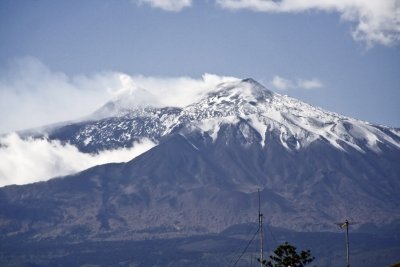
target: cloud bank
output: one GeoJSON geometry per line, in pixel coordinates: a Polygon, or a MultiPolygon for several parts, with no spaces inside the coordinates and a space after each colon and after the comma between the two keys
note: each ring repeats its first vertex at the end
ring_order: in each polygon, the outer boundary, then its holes
{"type": "Polygon", "coordinates": [[[178,12],[187,7],[190,7],[192,4],[192,0],[136,0],[135,2],[140,5],[145,4],[149,5],[154,8],[159,8],[168,11],[178,12]]]}
{"type": "MultiPolygon", "coordinates": [[[[226,76],[220,76],[206,73],[199,79],[188,77],[178,77],[174,78],[168,77],[148,77],[140,75],[138,76],[127,76],[126,79],[129,79],[132,84],[136,84],[136,86],[131,86],[131,88],[143,88],[155,97],[153,101],[161,106],[165,106],[184,107],[197,101],[207,93],[216,88],[217,85],[227,82],[238,81],[238,78],[226,76]]],[[[135,90],[131,90],[131,94],[135,94],[135,90]]]]}
{"type": "Polygon", "coordinates": [[[0,133],[40,126],[47,124],[78,118],[91,112],[96,109],[110,98],[110,88],[116,88],[120,86],[120,82],[114,73],[100,73],[90,76],[81,75],[70,77],[61,72],[56,72],[51,70],[36,58],[28,57],[18,59],[12,62],[8,69],[0,74],[0,133]]]}
{"type": "Polygon", "coordinates": [[[196,79],[188,77],[178,77],[174,78],[160,77],[148,77],[140,75],[136,76],[130,76],[126,74],[120,73],[116,75],[120,82],[120,88],[109,91],[114,97],[110,101],[111,103],[104,105],[89,116],[88,119],[100,119],[118,115],[128,110],[150,106],[161,108],[162,107],[185,107],[201,99],[207,93],[214,89],[221,83],[240,80],[238,78],[208,74],[204,74],[201,79],[196,79]]]}
{"type": "Polygon", "coordinates": [[[314,89],[321,88],[324,86],[322,82],[315,78],[307,80],[303,79],[299,79],[296,81],[289,80],[277,75],[276,74],[270,82],[271,85],[275,88],[279,90],[286,90],[295,88],[306,89],[314,89]]]}
{"type": "Polygon", "coordinates": [[[234,80],[238,78],[206,74],[198,79],[187,77],[151,77],[140,75],[132,75],[112,71],[97,73],[89,76],[85,75],[68,76],[64,73],[53,71],[36,58],[27,57],[15,60],[6,71],[0,72],[0,133],[3,133],[32,128],[59,122],[83,118],[92,113],[111,99],[126,97],[127,105],[137,103],[150,104],[158,106],[172,106],[183,107],[197,100],[208,91],[216,87],[220,83],[234,80]]]}
{"type": "Polygon", "coordinates": [[[297,13],[311,11],[338,12],[343,20],[355,23],[355,28],[352,33],[354,39],[360,41],[364,41],[369,47],[376,43],[386,45],[398,44],[400,41],[400,2],[397,0],[283,0],[279,1],[267,0],[216,0],[218,5],[225,9],[236,10],[245,9],[259,12],[274,13],[297,13]]]}
{"type": "Polygon", "coordinates": [[[62,176],[75,173],[94,166],[114,162],[126,162],[145,152],[156,145],[152,141],[145,139],[140,142],[134,143],[132,148],[125,148],[114,150],[104,151],[98,154],[89,154],[80,152],[75,146],[68,144],[64,145],[57,141],[51,141],[44,139],[30,139],[24,140],[14,133],[6,136],[0,139],[0,186],[15,184],[24,184],[47,180],[53,177],[62,176]]]}

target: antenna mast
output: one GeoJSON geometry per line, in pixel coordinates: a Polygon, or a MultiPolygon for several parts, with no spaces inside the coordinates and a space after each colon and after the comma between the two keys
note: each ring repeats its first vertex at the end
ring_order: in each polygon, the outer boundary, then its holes
{"type": "Polygon", "coordinates": [[[349,239],[348,230],[349,226],[349,222],[346,218],[345,224],[344,222],[346,229],[346,251],[347,267],[351,266],[349,264],[349,239]]]}
{"type": "Polygon", "coordinates": [[[264,251],[263,244],[263,236],[264,238],[263,229],[263,214],[261,212],[261,205],[260,194],[260,190],[258,189],[259,207],[259,216],[258,214],[259,220],[259,224],[260,242],[260,266],[263,267],[263,263],[264,259],[263,258],[263,249],[264,251]]]}
{"type": "Polygon", "coordinates": [[[345,227],[346,231],[346,263],[347,263],[346,267],[350,267],[350,263],[349,256],[350,258],[349,251],[349,225],[353,224],[357,224],[359,222],[350,222],[346,219],[344,222],[338,223],[337,224],[340,228],[344,229],[345,227]]]}

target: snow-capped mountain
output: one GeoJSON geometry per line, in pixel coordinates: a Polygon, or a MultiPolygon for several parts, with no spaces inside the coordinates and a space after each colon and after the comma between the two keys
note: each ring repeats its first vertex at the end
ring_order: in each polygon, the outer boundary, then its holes
{"type": "Polygon", "coordinates": [[[260,84],[250,78],[221,84],[209,92],[199,101],[183,108],[171,107],[160,107],[150,94],[143,89],[136,90],[134,94],[123,95],[116,99],[107,103],[89,117],[89,121],[65,126],[57,129],[50,133],[50,138],[65,140],[77,145],[82,151],[93,151],[122,146],[130,146],[132,142],[145,137],[157,142],[163,137],[182,127],[196,129],[208,134],[215,139],[222,124],[235,124],[241,120],[247,121],[250,127],[257,131],[263,139],[259,142],[262,146],[267,145],[266,135],[271,132],[278,132],[281,144],[288,150],[298,150],[306,147],[317,140],[323,140],[339,150],[347,150],[351,148],[363,153],[370,149],[378,153],[381,145],[400,148],[400,131],[397,129],[374,125],[324,110],[310,105],[290,97],[271,92],[260,84]]]}
{"type": "Polygon", "coordinates": [[[0,188],[0,229],[2,234],[26,234],[32,238],[54,238],[62,236],[93,240],[104,239],[135,239],[153,237],[168,237],[219,232],[231,226],[254,221],[257,210],[257,190],[261,189],[266,222],[271,225],[299,231],[323,231],[336,229],[333,222],[347,218],[378,227],[397,225],[400,218],[400,129],[375,125],[336,114],[269,91],[251,78],[223,83],[203,94],[198,100],[184,107],[163,107],[138,102],[133,95],[112,100],[86,120],[47,130],[48,138],[71,143],[84,152],[96,152],[113,148],[127,147],[144,138],[159,144],[130,162],[97,166],[77,174],[30,185],[0,188]]]}

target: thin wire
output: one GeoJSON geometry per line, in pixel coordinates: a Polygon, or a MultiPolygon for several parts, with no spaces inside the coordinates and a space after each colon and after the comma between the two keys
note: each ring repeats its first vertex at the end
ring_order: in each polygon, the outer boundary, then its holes
{"type": "MultiPolygon", "coordinates": [[[[225,260],[226,266],[231,266],[231,264],[232,264],[234,260],[236,255],[239,254],[242,248],[242,246],[237,246],[236,249],[234,249],[233,255],[229,261],[230,262],[226,261],[225,260]]],[[[246,236],[248,236],[257,228],[252,226],[246,231],[246,236]]]]}
{"type": "Polygon", "coordinates": [[[271,229],[267,223],[266,227],[267,225],[267,229],[268,229],[275,244],[276,247],[278,244],[277,240],[276,240],[274,235],[273,234],[271,229]]]}
{"type": "Polygon", "coordinates": [[[248,243],[247,245],[239,257],[233,265],[232,267],[236,266],[236,265],[247,250],[251,243],[254,239],[258,233],[260,229],[259,228],[248,243]]]}

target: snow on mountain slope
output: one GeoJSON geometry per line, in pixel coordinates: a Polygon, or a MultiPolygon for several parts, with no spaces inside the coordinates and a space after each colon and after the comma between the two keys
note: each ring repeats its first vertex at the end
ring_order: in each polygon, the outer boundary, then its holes
{"type": "Polygon", "coordinates": [[[379,152],[379,143],[385,143],[400,148],[399,135],[398,131],[384,127],[380,127],[321,109],[292,98],[271,92],[253,80],[247,79],[240,82],[220,85],[216,92],[211,93],[201,101],[186,108],[185,112],[195,120],[200,121],[200,127],[205,127],[204,130],[209,131],[209,126],[204,126],[204,119],[217,118],[222,123],[226,123],[226,117],[233,116],[242,118],[249,121],[253,128],[257,130],[263,138],[261,145],[265,145],[265,136],[267,131],[279,131],[282,145],[289,150],[288,140],[294,138],[296,142],[296,150],[305,147],[317,139],[324,139],[338,149],[346,150],[344,144],[363,152],[367,148],[379,152]],[[381,128],[385,129],[390,135],[386,134],[381,128]]]}
{"type": "Polygon", "coordinates": [[[281,144],[288,150],[298,150],[306,147],[317,140],[323,140],[337,149],[345,151],[351,148],[363,153],[369,150],[379,153],[381,145],[400,148],[400,134],[399,130],[383,126],[378,126],[365,122],[347,117],[315,107],[293,98],[272,92],[252,79],[225,82],[212,89],[200,100],[185,107],[159,107],[153,100],[151,94],[142,89],[135,91],[109,102],[93,114],[91,120],[57,130],[50,134],[52,138],[59,139],[62,131],[72,131],[68,141],[75,144],[82,150],[99,150],[125,146],[144,137],[157,142],[163,137],[182,127],[198,129],[215,139],[222,124],[235,124],[241,119],[246,120],[262,137],[261,146],[269,145],[266,137],[269,133],[274,132],[279,134],[281,144]]]}

